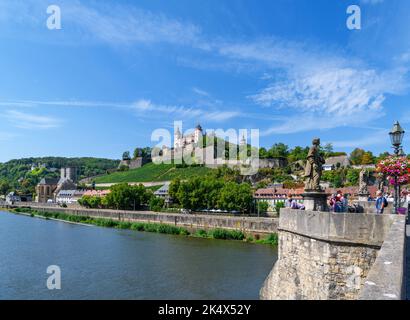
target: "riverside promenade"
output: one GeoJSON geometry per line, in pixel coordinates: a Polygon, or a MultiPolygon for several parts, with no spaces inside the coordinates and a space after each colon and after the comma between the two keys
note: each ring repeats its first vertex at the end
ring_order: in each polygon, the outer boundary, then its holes
{"type": "Polygon", "coordinates": [[[120,210],[98,209],[87,209],[79,207],[71,207],[65,208],[47,205],[43,205],[36,203],[27,203],[23,204],[15,204],[8,208],[13,208],[24,207],[33,209],[44,212],[57,212],[71,215],[84,216],[130,222],[144,222],[161,223],[188,228],[192,230],[205,229],[213,229],[217,228],[231,230],[237,230],[256,235],[265,235],[277,232],[278,218],[260,217],[238,216],[213,215],[201,214],[161,213],[150,211],[130,211],[120,210]]]}

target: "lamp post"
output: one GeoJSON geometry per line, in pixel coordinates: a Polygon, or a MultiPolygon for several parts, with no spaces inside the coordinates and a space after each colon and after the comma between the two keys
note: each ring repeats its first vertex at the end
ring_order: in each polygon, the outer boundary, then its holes
{"type": "MultiPolygon", "coordinates": [[[[404,136],[405,132],[401,126],[400,125],[398,121],[394,124],[394,125],[391,132],[389,133],[392,145],[393,145],[395,155],[398,156],[404,154],[401,144],[404,136]]],[[[394,177],[395,182],[394,189],[395,194],[394,199],[394,210],[396,214],[399,204],[399,199],[400,195],[399,194],[398,181],[398,177],[396,174],[394,177]]]]}

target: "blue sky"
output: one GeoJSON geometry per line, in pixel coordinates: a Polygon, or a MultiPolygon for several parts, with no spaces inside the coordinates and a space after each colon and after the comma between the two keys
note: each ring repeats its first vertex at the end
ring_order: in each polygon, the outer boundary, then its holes
{"type": "Polygon", "coordinates": [[[173,129],[173,121],[183,120],[184,130],[194,127],[199,122],[206,129],[260,129],[260,145],[269,146],[276,142],[283,142],[291,146],[308,145],[313,137],[319,136],[324,143],[332,142],[337,150],[350,151],[357,146],[379,153],[390,149],[388,132],[397,118],[409,132],[404,142],[405,150],[409,150],[410,134],[409,98],[410,32],[408,25],[410,2],[406,0],[265,0],[207,0],[85,1],[1,0],[0,9],[0,161],[29,156],[89,156],[119,158],[123,151],[151,144],[151,133],[158,128],[173,129]],[[352,4],[359,4],[362,12],[362,30],[348,30],[346,26],[346,8],[352,4]],[[50,3],[60,5],[62,17],[62,30],[50,30],[46,27],[47,7],[50,3]]]}

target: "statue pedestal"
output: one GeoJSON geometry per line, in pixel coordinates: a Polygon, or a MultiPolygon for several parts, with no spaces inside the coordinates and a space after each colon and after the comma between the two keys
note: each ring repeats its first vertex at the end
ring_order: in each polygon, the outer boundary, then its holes
{"type": "Polygon", "coordinates": [[[362,193],[360,194],[359,192],[358,197],[358,201],[361,202],[367,202],[370,195],[370,193],[362,193]]]}
{"type": "Polygon", "coordinates": [[[302,196],[304,201],[303,203],[305,207],[305,210],[316,211],[328,211],[328,206],[327,199],[329,195],[327,194],[323,191],[313,191],[305,190],[305,192],[302,196]]]}

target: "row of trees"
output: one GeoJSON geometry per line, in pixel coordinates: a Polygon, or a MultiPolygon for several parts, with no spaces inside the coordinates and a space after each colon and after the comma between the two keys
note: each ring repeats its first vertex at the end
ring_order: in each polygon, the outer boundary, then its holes
{"type": "Polygon", "coordinates": [[[151,157],[151,153],[152,149],[153,148],[147,147],[142,148],[138,147],[134,149],[134,150],[132,158],[131,159],[131,155],[130,151],[127,151],[123,152],[122,159],[123,160],[128,160],[135,159],[139,157],[147,158],[151,157]]]}
{"type": "MultiPolygon", "coordinates": [[[[291,149],[286,145],[282,143],[275,143],[271,148],[267,149],[263,147],[259,149],[259,154],[260,158],[273,158],[278,157],[287,158],[290,163],[300,160],[305,160],[309,151],[309,147],[303,147],[297,146],[291,149]]],[[[381,160],[385,159],[389,154],[386,152],[381,154],[377,157],[370,151],[366,151],[360,148],[355,148],[350,154],[350,159],[353,165],[363,165],[374,164],[381,160]]],[[[325,158],[337,156],[348,155],[344,152],[335,152],[332,144],[329,143],[323,146],[322,145],[320,151],[325,158]]]]}
{"type": "MultiPolygon", "coordinates": [[[[295,148],[291,149],[286,145],[282,143],[275,143],[271,148],[267,149],[262,146],[259,150],[259,157],[263,159],[264,158],[277,158],[275,157],[287,158],[290,163],[301,160],[305,160],[309,151],[309,147],[304,147],[296,146],[295,148]]],[[[321,152],[324,157],[330,157],[335,156],[346,155],[346,152],[334,152],[332,143],[329,143],[321,147],[321,152]]]]}
{"type": "Polygon", "coordinates": [[[132,210],[142,209],[148,206],[151,210],[158,211],[164,206],[164,200],[155,196],[152,191],[147,189],[142,185],[131,186],[125,183],[115,185],[110,188],[110,193],[104,197],[96,196],[84,196],[79,200],[79,204],[88,208],[105,208],[109,209],[132,210]]]}
{"type": "Polygon", "coordinates": [[[170,185],[169,192],[170,196],[183,208],[194,210],[209,209],[219,209],[229,211],[250,212],[253,199],[251,185],[247,183],[239,183],[232,181],[227,181],[223,178],[213,175],[209,175],[204,178],[196,177],[191,178],[185,181],[178,179],[173,180],[170,185]]]}
{"type": "Polygon", "coordinates": [[[332,187],[338,188],[346,186],[346,187],[350,186],[354,186],[358,185],[359,181],[360,170],[359,169],[339,168],[339,169],[328,171],[323,172],[322,176],[322,180],[330,183],[332,187]]]}

